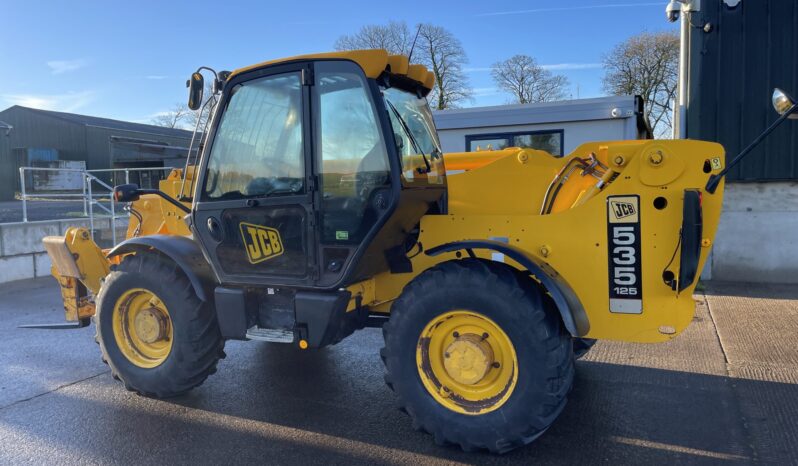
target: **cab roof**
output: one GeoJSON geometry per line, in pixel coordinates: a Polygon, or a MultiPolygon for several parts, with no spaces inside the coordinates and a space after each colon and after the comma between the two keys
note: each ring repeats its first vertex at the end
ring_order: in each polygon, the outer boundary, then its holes
{"type": "Polygon", "coordinates": [[[231,73],[231,77],[248,71],[267,66],[305,60],[340,59],[353,61],[361,67],[367,77],[376,79],[385,72],[395,75],[404,76],[419,83],[427,90],[431,90],[435,82],[435,75],[423,65],[417,64],[410,64],[408,57],[401,55],[392,55],[383,49],[370,49],[366,50],[345,51],[300,55],[286,58],[271,60],[238,69],[231,73]]]}

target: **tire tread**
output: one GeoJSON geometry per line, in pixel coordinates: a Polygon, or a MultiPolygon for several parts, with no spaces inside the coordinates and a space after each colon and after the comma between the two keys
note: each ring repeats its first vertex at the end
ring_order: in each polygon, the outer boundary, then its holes
{"type": "Polygon", "coordinates": [[[385,367],[385,382],[397,395],[400,408],[409,413],[414,428],[432,434],[436,444],[455,444],[465,451],[486,449],[494,453],[503,453],[532,442],[547,430],[564,408],[574,375],[573,353],[570,335],[565,331],[560,318],[545,301],[545,296],[532,278],[507,265],[479,259],[465,259],[441,263],[421,274],[408,284],[393,306],[390,320],[382,327],[386,346],[379,351],[385,367]],[[407,383],[399,375],[400,356],[398,348],[407,348],[407,343],[398,341],[397,330],[413,318],[413,307],[428,293],[448,287],[464,288],[479,283],[492,293],[527,304],[514,320],[513,324],[519,326],[522,331],[545,343],[547,354],[541,356],[547,363],[546,392],[538,406],[530,408],[529,416],[522,417],[526,421],[509,424],[488,434],[456,430],[429,410],[420,412],[415,408],[413,398],[406,396],[400,385],[407,383]]]}

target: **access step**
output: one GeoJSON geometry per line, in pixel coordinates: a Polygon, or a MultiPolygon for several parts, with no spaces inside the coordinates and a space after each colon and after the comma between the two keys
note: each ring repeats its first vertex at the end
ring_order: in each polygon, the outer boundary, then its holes
{"type": "Polygon", "coordinates": [[[246,331],[246,339],[253,340],[279,343],[293,343],[295,339],[294,332],[290,330],[262,328],[257,326],[253,326],[246,331]]]}

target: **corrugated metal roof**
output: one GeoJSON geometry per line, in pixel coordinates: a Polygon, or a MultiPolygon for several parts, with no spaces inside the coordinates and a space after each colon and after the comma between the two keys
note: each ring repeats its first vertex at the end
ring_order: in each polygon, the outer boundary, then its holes
{"type": "Polygon", "coordinates": [[[153,125],[123,121],[92,116],[38,109],[15,105],[3,111],[6,111],[15,108],[48,116],[54,118],[80,125],[145,133],[190,139],[192,132],[185,130],[173,128],[169,128],[153,125]]]}

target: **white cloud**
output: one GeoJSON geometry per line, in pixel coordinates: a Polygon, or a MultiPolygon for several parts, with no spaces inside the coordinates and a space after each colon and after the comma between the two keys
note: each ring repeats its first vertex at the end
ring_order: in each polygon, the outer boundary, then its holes
{"type": "Polygon", "coordinates": [[[53,110],[67,112],[73,112],[84,107],[95,100],[96,92],[89,90],[77,92],[70,92],[63,94],[6,94],[1,97],[10,105],[17,105],[46,110],[53,110]]]}
{"type": "Polygon", "coordinates": [[[86,66],[88,64],[87,60],[83,59],[76,59],[74,60],[53,60],[46,63],[48,67],[50,67],[52,74],[62,74],[68,72],[75,71],[86,66]]]}
{"type": "Polygon", "coordinates": [[[472,93],[473,97],[479,97],[493,95],[497,94],[501,91],[495,87],[479,87],[472,89],[472,93]]]}
{"type": "Polygon", "coordinates": [[[562,63],[558,64],[541,65],[542,68],[547,70],[556,71],[583,70],[588,69],[597,69],[603,66],[601,63],[562,63]]]}
{"type": "MultiPolygon", "coordinates": [[[[601,63],[561,63],[557,64],[547,64],[541,65],[541,68],[553,71],[567,71],[576,70],[597,69],[603,66],[601,63]]],[[[492,68],[490,67],[470,67],[462,69],[468,73],[491,72],[492,68]]]]}
{"type": "Polygon", "coordinates": [[[613,4],[588,5],[582,6],[560,7],[539,8],[533,9],[509,11],[491,12],[474,15],[478,17],[495,16],[525,14],[563,11],[584,10],[611,8],[627,8],[643,6],[662,6],[664,2],[647,2],[645,3],[635,3],[613,4]]]}

